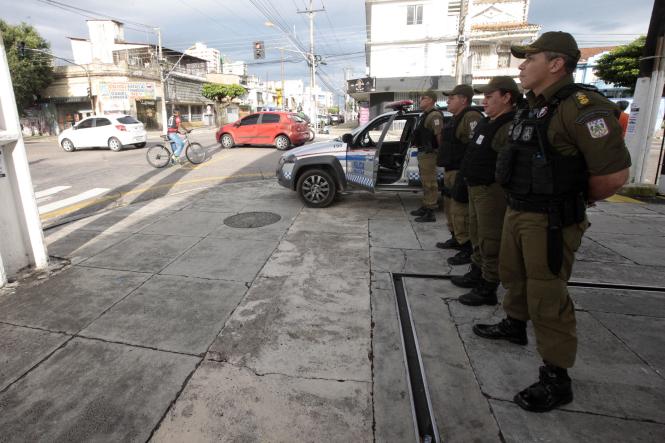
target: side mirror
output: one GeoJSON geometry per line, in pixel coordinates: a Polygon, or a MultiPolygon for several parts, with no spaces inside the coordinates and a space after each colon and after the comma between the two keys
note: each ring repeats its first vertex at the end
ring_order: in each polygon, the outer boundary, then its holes
{"type": "Polygon", "coordinates": [[[346,143],[347,144],[351,144],[353,140],[353,136],[351,133],[347,133],[342,136],[342,142],[346,143]]]}
{"type": "Polygon", "coordinates": [[[239,127],[241,125],[240,121],[236,121],[233,125],[236,127],[239,127]]]}

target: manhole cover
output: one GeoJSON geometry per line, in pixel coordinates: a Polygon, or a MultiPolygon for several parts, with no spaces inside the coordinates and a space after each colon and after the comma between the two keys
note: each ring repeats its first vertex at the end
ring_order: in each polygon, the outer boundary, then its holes
{"type": "Polygon", "coordinates": [[[261,227],[275,223],[281,219],[280,215],[269,212],[245,212],[247,213],[242,213],[229,217],[224,220],[225,225],[236,228],[256,228],[261,227]]]}

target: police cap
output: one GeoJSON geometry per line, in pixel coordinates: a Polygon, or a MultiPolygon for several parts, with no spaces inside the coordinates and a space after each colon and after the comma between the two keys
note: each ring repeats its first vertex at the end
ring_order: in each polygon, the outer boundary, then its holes
{"type": "Polygon", "coordinates": [[[512,92],[514,96],[520,95],[520,91],[518,86],[512,77],[508,76],[494,76],[487,85],[478,86],[473,89],[479,93],[489,93],[493,92],[497,90],[504,90],[512,92]]]}
{"type": "Polygon", "coordinates": [[[532,54],[545,51],[554,52],[569,56],[578,61],[580,57],[580,52],[577,43],[572,35],[568,33],[559,31],[544,32],[537,40],[527,45],[515,45],[511,46],[511,54],[517,58],[526,58],[526,54],[532,54]]]}
{"type": "Polygon", "coordinates": [[[420,95],[422,97],[428,97],[430,98],[435,102],[439,101],[437,96],[436,91],[432,90],[425,90],[427,91],[423,91],[420,95]]]}
{"type": "Polygon", "coordinates": [[[447,96],[455,95],[459,95],[464,96],[468,98],[469,102],[472,100],[474,93],[473,89],[470,85],[461,84],[456,86],[452,90],[448,91],[443,91],[443,94],[447,96]]]}

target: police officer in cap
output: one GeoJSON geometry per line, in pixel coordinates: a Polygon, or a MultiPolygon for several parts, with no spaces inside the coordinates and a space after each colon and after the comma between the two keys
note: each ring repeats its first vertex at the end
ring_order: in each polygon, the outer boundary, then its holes
{"type": "Polygon", "coordinates": [[[473,88],[468,85],[461,84],[456,86],[450,91],[444,91],[444,95],[448,96],[447,110],[454,115],[444,127],[442,138],[442,144],[439,151],[438,165],[445,167],[444,184],[444,209],[452,238],[445,242],[440,242],[435,245],[442,249],[455,249],[459,250],[458,254],[447,259],[449,265],[461,265],[470,263],[472,250],[468,229],[468,198],[465,194],[466,184],[458,173],[467,145],[470,141],[475,127],[482,118],[482,114],[471,108],[472,99],[474,94],[473,88]]]}
{"type": "Polygon", "coordinates": [[[441,136],[443,125],[443,116],[435,107],[437,96],[434,91],[428,90],[420,96],[420,107],[423,112],[413,135],[412,144],[418,148],[418,161],[420,177],[424,192],[422,206],[418,209],[410,212],[416,217],[415,222],[436,222],[434,211],[437,207],[439,191],[436,173],[438,148],[441,143],[441,136]]]}
{"type": "Polygon", "coordinates": [[[497,304],[497,290],[499,283],[498,260],[503,222],[506,209],[505,191],[495,180],[497,153],[508,147],[508,133],[514,117],[516,104],[524,99],[514,79],[507,76],[499,76],[491,79],[486,86],[476,88],[477,92],[484,94],[483,104],[486,117],[481,120],[475,129],[472,140],[469,144],[461,165],[460,172],[464,177],[468,185],[469,203],[469,230],[473,251],[470,271],[463,276],[453,276],[450,281],[459,287],[473,288],[470,292],[459,296],[460,303],[473,306],[497,304]]]}
{"type": "Polygon", "coordinates": [[[510,146],[498,155],[496,178],[506,189],[508,206],[504,221],[499,266],[501,281],[508,290],[502,305],[508,317],[497,324],[476,324],[472,330],[479,336],[491,339],[503,339],[521,345],[527,344],[526,321],[532,320],[538,351],[544,362],[539,371],[539,380],[516,395],[514,401],[525,410],[543,412],[571,402],[573,398],[571,382],[567,369],[574,365],[577,348],[576,325],[574,307],[567,290],[575,255],[588,224],[585,212],[586,204],[612,196],[626,181],[629,175],[630,157],[623,140],[616,106],[591,87],[574,84],[572,75],[580,55],[576,41],[570,34],[562,32],[547,32],[529,45],[511,47],[512,56],[526,59],[519,67],[522,87],[527,90],[528,107],[518,109],[510,134],[510,146]]]}

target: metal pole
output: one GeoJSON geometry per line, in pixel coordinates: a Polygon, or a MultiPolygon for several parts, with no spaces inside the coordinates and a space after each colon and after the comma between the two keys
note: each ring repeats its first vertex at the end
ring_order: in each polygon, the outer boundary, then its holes
{"type": "Polygon", "coordinates": [[[165,135],[167,134],[167,122],[168,118],[167,114],[166,101],[167,97],[166,92],[166,80],[164,76],[163,68],[162,47],[162,43],[161,32],[160,28],[155,28],[158,36],[158,62],[160,78],[162,99],[161,102],[162,126],[162,134],[165,135]]]}
{"type": "Polygon", "coordinates": [[[310,37],[310,89],[311,87],[310,95],[310,100],[313,105],[314,109],[313,113],[313,117],[315,124],[315,132],[318,132],[318,112],[317,99],[315,89],[315,77],[316,61],[314,51],[314,13],[312,12],[313,0],[309,0],[309,11],[310,37]]]}
{"type": "Polygon", "coordinates": [[[286,110],[285,101],[285,89],[284,68],[284,50],[280,48],[280,69],[281,73],[282,105],[282,110],[284,111],[286,110]]]}

